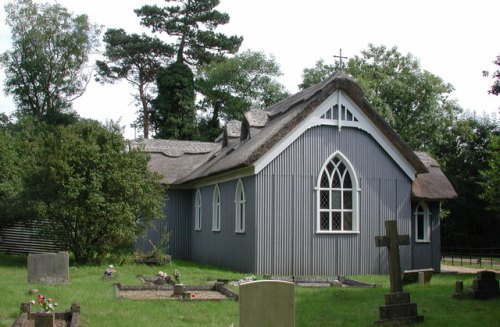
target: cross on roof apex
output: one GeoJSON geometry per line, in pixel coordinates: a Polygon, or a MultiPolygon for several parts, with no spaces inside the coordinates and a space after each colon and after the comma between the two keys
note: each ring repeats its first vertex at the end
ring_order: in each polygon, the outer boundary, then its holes
{"type": "Polygon", "coordinates": [[[339,61],[340,71],[344,70],[343,69],[343,60],[341,59],[347,59],[347,57],[342,56],[342,49],[340,49],[338,57],[337,55],[332,56],[335,58],[339,58],[339,61]]]}

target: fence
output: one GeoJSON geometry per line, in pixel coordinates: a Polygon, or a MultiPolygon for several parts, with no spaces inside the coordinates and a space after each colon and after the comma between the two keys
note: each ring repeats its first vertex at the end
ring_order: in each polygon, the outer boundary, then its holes
{"type": "Polygon", "coordinates": [[[442,260],[451,261],[452,265],[459,264],[462,266],[465,265],[473,266],[474,265],[478,265],[479,267],[488,266],[491,268],[500,268],[500,248],[475,248],[453,247],[444,247],[441,252],[442,260]]]}

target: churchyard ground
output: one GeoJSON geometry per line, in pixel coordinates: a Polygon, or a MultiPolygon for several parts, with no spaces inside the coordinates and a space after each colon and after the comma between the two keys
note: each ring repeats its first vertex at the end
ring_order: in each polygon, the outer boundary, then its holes
{"type": "MultiPolygon", "coordinates": [[[[82,326],[231,326],[238,326],[238,302],[230,301],[205,302],[201,301],[167,301],[163,300],[143,301],[116,298],[113,283],[118,282],[128,285],[137,285],[141,283],[137,275],[154,275],[160,270],[172,274],[175,269],[180,270],[182,282],[189,285],[207,284],[209,280],[220,278],[237,280],[250,275],[177,260],[161,266],[151,266],[131,264],[115,265],[117,270],[114,279],[107,280],[102,277],[106,264],[99,266],[70,266],[70,285],[54,285],[28,284],[27,279],[26,257],[0,255],[0,327],[8,327],[12,324],[19,313],[19,304],[36,297],[28,294],[29,290],[35,288],[45,295],[55,298],[61,311],[69,308],[72,302],[80,302],[82,309],[82,326]]],[[[296,314],[296,326],[372,326],[379,316],[379,306],[383,304],[384,294],[388,292],[389,286],[388,275],[349,276],[349,278],[382,285],[377,288],[324,288],[316,289],[295,287],[296,314]]],[[[500,319],[500,299],[481,301],[469,299],[452,299],[455,280],[463,280],[466,287],[471,286],[474,275],[435,274],[429,285],[407,285],[404,289],[410,293],[412,302],[417,303],[419,314],[424,316],[425,320],[420,326],[498,326],[500,319]]]]}

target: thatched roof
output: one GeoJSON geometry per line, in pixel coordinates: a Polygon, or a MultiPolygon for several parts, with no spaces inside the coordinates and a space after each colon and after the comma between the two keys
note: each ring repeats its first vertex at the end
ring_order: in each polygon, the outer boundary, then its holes
{"type": "Polygon", "coordinates": [[[229,147],[223,147],[217,157],[211,160],[185,178],[177,181],[177,183],[186,183],[201,178],[212,176],[232,170],[251,166],[277,143],[284,138],[301,122],[332,94],[337,90],[341,90],[346,93],[381,131],[415,169],[419,173],[427,171],[424,165],[402,139],[384,120],[366,100],[359,86],[348,76],[344,74],[337,74],[324,81],[309,88],[299,92],[284,100],[273,105],[265,110],[268,119],[262,119],[263,115],[254,113],[245,116],[241,124],[241,141],[234,144],[229,143],[229,147]],[[249,131],[251,137],[246,137],[249,131]],[[261,127],[264,122],[265,126],[261,127]]]}
{"type": "Polygon", "coordinates": [[[436,176],[441,172],[441,185],[448,181],[439,169],[423,160],[420,155],[414,153],[402,139],[385,121],[366,100],[360,87],[348,76],[344,74],[337,74],[324,81],[300,92],[264,110],[251,110],[245,114],[242,122],[232,121],[227,124],[222,135],[213,143],[207,142],[200,142],[161,140],[143,140],[144,151],[152,153],[151,168],[165,176],[163,182],[167,184],[182,185],[203,178],[214,176],[242,168],[253,168],[257,160],[264,156],[273,146],[283,139],[299,124],[334,92],[339,90],[348,95],[414,169],[417,174],[417,182],[413,185],[419,189],[413,195],[418,198],[443,199],[452,194],[448,190],[446,194],[437,194],[431,193],[432,186],[427,187],[427,182],[431,176],[436,176]]]}
{"type": "Polygon", "coordinates": [[[412,185],[412,194],[413,198],[429,201],[441,201],[456,198],[457,194],[453,187],[441,170],[439,164],[431,157],[427,153],[421,152],[415,152],[416,154],[428,169],[427,173],[418,174],[412,185]]]}
{"type": "Polygon", "coordinates": [[[149,163],[150,170],[158,173],[163,176],[161,183],[168,185],[174,184],[178,180],[188,176],[201,165],[208,160],[210,156],[221,148],[221,144],[208,142],[183,141],[154,139],[143,139],[130,141],[130,148],[140,150],[149,153],[151,157],[149,163]]]}

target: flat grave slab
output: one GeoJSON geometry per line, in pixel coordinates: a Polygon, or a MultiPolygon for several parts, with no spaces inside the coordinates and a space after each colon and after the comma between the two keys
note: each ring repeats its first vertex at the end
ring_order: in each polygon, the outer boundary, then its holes
{"type": "Polygon", "coordinates": [[[214,300],[218,301],[223,300],[238,300],[238,295],[229,289],[224,287],[223,283],[216,283],[212,285],[207,285],[191,286],[187,285],[183,287],[183,291],[181,292],[176,291],[172,285],[146,285],[128,286],[117,283],[115,286],[115,293],[117,297],[140,300],[214,300]]]}

